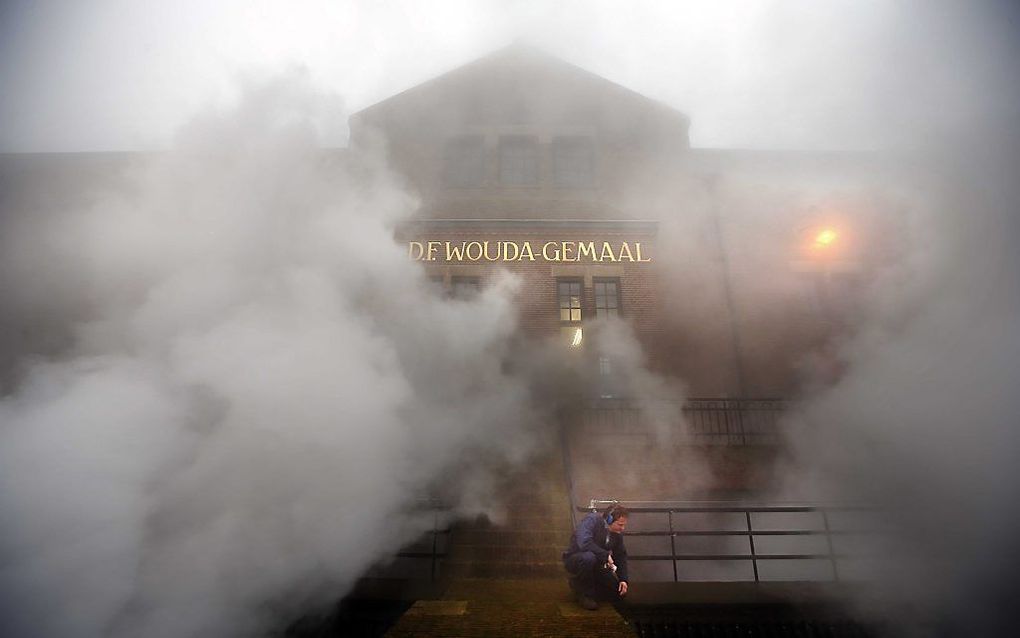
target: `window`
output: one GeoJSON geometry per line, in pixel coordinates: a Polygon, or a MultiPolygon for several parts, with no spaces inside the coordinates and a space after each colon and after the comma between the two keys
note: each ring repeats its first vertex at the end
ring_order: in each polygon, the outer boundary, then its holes
{"type": "Polygon", "coordinates": [[[608,377],[612,374],[612,370],[611,361],[608,357],[604,356],[600,356],[598,360],[599,364],[599,368],[600,376],[604,377],[608,377]]]}
{"type": "Polygon", "coordinates": [[[558,296],[560,319],[563,322],[568,322],[577,323],[581,321],[582,315],[581,307],[582,291],[582,282],[579,280],[558,280],[558,296]]]}
{"type": "Polygon", "coordinates": [[[471,187],[480,186],[484,180],[485,166],[484,140],[481,135],[466,135],[453,138],[447,142],[444,160],[444,170],[443,179],[445,185],[453,187],[471,187]]]}
{"type": "Polygon", "coordinates": [[[536,185],[538,181],[538,148],[534,138],[521,136],[504,136],[500,138],[499,151],[499,182],[504,185],[517,186],[536,185]]]}
{"type": "Polygon", "coordinates": [[[593,284],[595,299],[595,309],[596,317],[615,317],[619,316],[619,281],[616,279],[595,279],[593,284]]]}
{"type": "Polygon", "coordinates": [[[611,359],[606,356],[598,356],[599,374],[598,386],[597,390],[600,398],[607,399],[616,397],[618,393],[618,380],[613,370],[611,359]]]}
{"type": "Polygon", "coordinates": [[[452,280],[452,287],[451,292],[453,297],[457,299],[471,299],[478,295],[481,289],[479,277],[454,277],[452,280]]]}
{"type": "Polygon", "coordinates": [[[581,325],[582,315],[582,304],[583,282],[578,279],[561,279],[556,281],[561,327],[561,334],[566,343],[572,348],[581,348],[583,340],[583,329],[581,325]]]}
{"type": "Polygon", "coordinates": [[[594,154],[591,138],[585,137],[557,137],[553,143],[553,162],[554,182],[556,186],[580,188],[593,186],[594,180],[594,154]]]}
{"type": "Polygon", "coordinates": [[[444,277],[441,275],[432,275],[428,277],[429,289],[432,293],[442,297],[445,291],[445,286],[444,277]]]}

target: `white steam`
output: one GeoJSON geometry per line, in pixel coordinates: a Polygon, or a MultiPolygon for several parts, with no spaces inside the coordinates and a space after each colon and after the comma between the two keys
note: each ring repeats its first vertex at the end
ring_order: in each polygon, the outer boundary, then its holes
{"type": "Polygon", "coordinates": [[[412,211],[413,203],[370,153],[355,159],[317,151],[312,113],[326,102],[299,77],[247,87],[237,108],[200,117],[181,134],[178,148],[133,166],[126,190],[101,194],[93,205],[46,220],[17,221],[4,264],[25,276],[7,298],[37,301],[64,294],[64,309],[87,317],[72,324],[72,349],[26,365],[15,391],[0,404],[0,617],[4,636],[161,636],[248,635],[300,606],[336,599],[366,568],[410,540],[429,523],[410,514],[418,500],[439,489],[458,508],[487,505],[485,470],[459,461],[475,456],[510,464],[528,457],[534,442],[527,429],[535,422],[526,386],[501,369],[515,324],[513,279],[504,278],[474,301],[446,301],[430,293],[422,275],[393,240],[393,224],[412,211]]]}
{"type": "Polygon", "coordinates": [[[927,180],[919,184],[909,221],[899,239],[904,258],[873,283],[860,325],[838,347],[847,370],[837,382],[808,396],[797,408],[790,440],[793,464],[783,472],[783,497],[866,502],[884,508],[885,527],[896,530],[893,536],[874,538],[867,549],[887,568],[867,592],[866,608],[900,626],[928,635],[936,624],[945,635],[1002,635],[1012,624],[1010,606],[1003,604],[1020,559],[1014,547],[1020,516],[1016,459],[1020,457],[1020,402],[1016,390],[1020,372],[1020,270],[1015,249],[1020,193],[1008,173],[1017,163],[1017,147],[1011,133],[975,131],[976,140],[928,157],[927,180]]]}

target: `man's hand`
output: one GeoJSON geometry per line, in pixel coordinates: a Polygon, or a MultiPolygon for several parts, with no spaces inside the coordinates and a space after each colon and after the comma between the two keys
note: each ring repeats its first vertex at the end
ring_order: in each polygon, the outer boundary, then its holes
{"type": "Polygon", "coordinates": [[[612,553],[610,552],[608,556],[607,563],[610,567],[614,566],[615,564],[613,560],[612,553]]]}
{"type": "Polygon", "coordinates": [[[628,586],[626,581],[620,581],[618,587],[618,593],[621,597],[625,596],[628,590],[628,586]]]}

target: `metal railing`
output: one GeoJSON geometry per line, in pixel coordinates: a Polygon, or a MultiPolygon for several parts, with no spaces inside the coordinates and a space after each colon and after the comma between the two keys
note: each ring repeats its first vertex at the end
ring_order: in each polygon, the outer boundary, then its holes
{"type": "Polygon", "coordinates": [[[448,524],[440,525],[440,512],[445,511],[438,507],[433,512],[433,523],[431,531],[425,533],[431,536],[430,551],[419,551],[407,550],[401,551],[396,554],[398,558],[421,559],[428,559],[430,562],[430,581],[435,582],[437,578],[439,561],[447,557],[447,553],[445,545],[443,550],[439,551],[439,540],[441,536],[449,536],[451,530],[448,524]]]}
{"type": "Polygon", "coordinates": [[[643,435],[651,435],[656,424],[681,435],[694,445],[775,445],[778,441],[779,421],[786,407],[786,400],[776,398],[744,399],[718,399],[696,398],[681,402],[660,400],[648,401],[621,398],[617,399],[600,399],[585,406],[582,417],[583,426],[601,433],[643,435]]]}
{"type": "MultiPolygon", "coordinates": [[[[832,538],[849,535],[872,535],[884,533],[877,530],[862,528],[847,530],[833,529],[831,513],[878,512],[878,508],[863,506],[778,505],[726,505],[706,504],[666,505],[644,500],[640,506],[631,506],[625,503],[632,519],[641,514],[667,514],[667,530],[626,531],[626,537],[668,537],[670,541],[670,554],[635,554],[628,551],[628,561],[668,561],[672,564],[673,580],[679,581],[678,563],[682,561],[745,561],[751,563],[754,583],[762,581],[758,566],[761,561],[794,561],[823,560],[829,562],[832,581],[840,581],[839,560],[860,559],[859,555],[836,552],[832,538]],[[755,538],[781,537],[820,536],[825,538],[827,551],[819,553],[760,553],[756,547],[755,538]],[[747,538],[747,553],[677,553],[677,539],[686,537],[747,538]],[[821,518],[821,528],[755,529],[751,516],[758,514],[779,514],[784,513],[818,513],[821,518]],[[710,529],[688,530],[679,529],[674,516],[686,514],[741,514],[743,519],[743,529],[710,529]]],[[[587,507],[576,506],[578,512],[599,511],[617,501],[592,499],[587,507]]]]}

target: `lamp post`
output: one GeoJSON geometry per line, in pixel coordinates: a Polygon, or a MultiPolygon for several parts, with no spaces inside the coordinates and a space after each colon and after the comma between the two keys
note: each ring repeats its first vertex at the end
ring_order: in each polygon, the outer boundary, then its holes
{"type": "Polygon", "coordinates": [[[834,262],[841,246],[842,232],[834,226],[825,226],[812,228],[809,234],[809,242],[807,248],[808,254],[815,266],[818,277],[816,284],[816,293],[819,298],[823,320],[828,324],[833,324],[832,299],[832,279],[834,262]]]}
{"type": "Polygon", "coordinates": [[[730,264],[721,226],[717,188],[718,177],[714,175],[704,179],[710,200],[710,210],[717,247],[722,278],[723,291],[729,319],[733,364],[735,375],[737,395],[742,398],[746,396],[746,384],[742,353],[741,341],[731,280],[730,264]]]}

